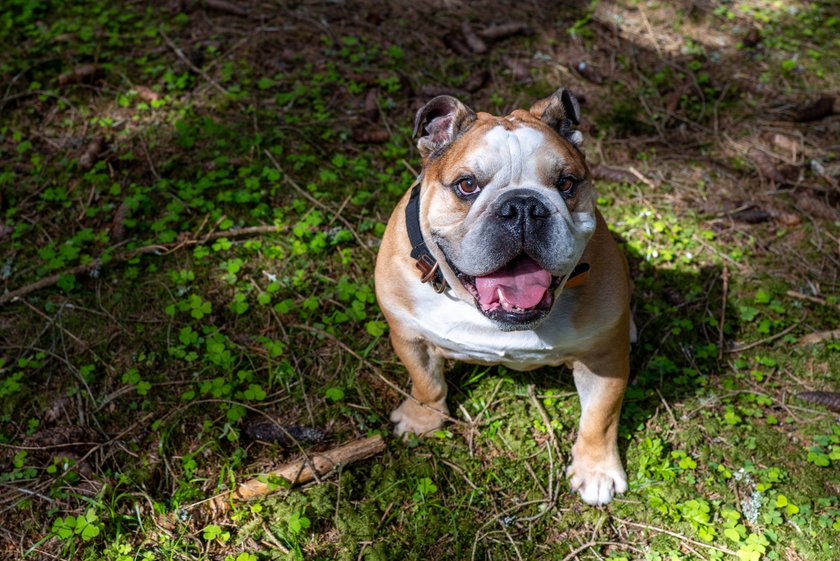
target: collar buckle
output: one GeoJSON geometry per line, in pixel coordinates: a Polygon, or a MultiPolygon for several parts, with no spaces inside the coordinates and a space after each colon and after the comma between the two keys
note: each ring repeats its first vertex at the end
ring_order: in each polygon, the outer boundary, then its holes
{"type": "Polygon", "coordinates": [[[423,254],[418,257],[415,264],[416,268],[422,272],[421,283],[430,283],[436,293],[442,293],[446,287],[446,282],[442,280],[439,264],[431,255],[423,254]]]}

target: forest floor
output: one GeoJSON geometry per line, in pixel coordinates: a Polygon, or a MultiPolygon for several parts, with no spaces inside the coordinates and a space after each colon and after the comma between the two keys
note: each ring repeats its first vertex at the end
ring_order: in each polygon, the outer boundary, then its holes
{"type": "Polygon", "coordinates": [[[117,560],[464,559],[835,561],[840,555],[840,43],[840,5],[831,1],[606,0],[591,2],[444,0],[384,2],[227,0],[114,1],[6,0],[0,18],[0,218],[0,558],[117,560]],[[373,296],[373,261],[389,214],[420,168],[410,132],[416,110],[436,94],[453,94],[475,109],[506,115],[562,87],[572,89],[582,101],[584,150],[597,175],[598,204],[628,257],[635,284],[633,311],[641,332],[618,434],[631,488],[604,508],[589,507],[570,491],[564,475],[580,409],[570,374],[561,368],[520,373],[451,363],[449,407],[455,419],[430,439],[398,440],[387,417],[409,385],[373,296]],[[376,434],[385,437],[385,451],[299,487],[269,477],[274,493],[213,513],[205,500],[292,460],[376,434]],[[265,432],[281,425],[298,440],[268,444],[265,432]]]}

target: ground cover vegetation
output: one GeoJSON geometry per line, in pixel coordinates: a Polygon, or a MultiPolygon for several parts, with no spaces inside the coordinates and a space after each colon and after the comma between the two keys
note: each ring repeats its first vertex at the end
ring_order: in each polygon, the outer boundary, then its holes
{"type": "Polygon", "coordinates": [[[0,10],[0,373],[0,558],[144,560],[387,559],[835,560],[840,557],[840,455],[838,306],[840,169],[840,10],[835,2],[637,0],[502,3],[493,1],[361,2],[6,0],[0,10]],[[452,364],[450,406],[456,420],[430,439],[393,440],[387,415],[401,400],[408,376],[392,351],[372,290],[373,259],[388,215],[420,166],[410,135],[414,111],[435,94],[452,93],[476,109],[500,113],[528,105],[563,85],[582,99],[585,151],[598,179],[599,205],[628,256],[635,281],[634,312],[641,333],[621,421],[620,445],[631,489],[605,508],[588,508],[569,492],[564,475],[580,409],[570,376],[560,368],[528,373],[452,364]],[[212,516],[201,502],[292,459],[375,433],[386,437],[386,451],[300,488],[270,479],[277,492],[212,516]],[[268,443],[258,424],[287,427],[297,438],[268,443]]]}

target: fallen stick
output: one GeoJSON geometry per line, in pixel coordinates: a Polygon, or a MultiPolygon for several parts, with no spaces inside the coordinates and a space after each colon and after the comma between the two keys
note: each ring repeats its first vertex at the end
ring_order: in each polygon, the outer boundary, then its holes
{"type": "Polygon", "coordinates": [[[380,435],[352,441],[337,448],[314,454],[287,464],[260,477],[243,482],[235,490],[216,496],[201,504],[213,518],[228,511],[233,500],[245,500],[270,494],[278,490],[278,485],[268,482],[272,478],[281,478],[293,486],[303,484],[328,474],[338,467],[369,458],[384,451],[385,443],[380,435]]]}
{"type": "MultiPolygon", "coordinates": [[[[256,226],[237,229],[213,232],[199,239],[191,239],[183,241],[145,246],[132,250],[127,251],[111,256],[109,263],[125,262],[139,255],[155,253],[165,254],[173,252],[183,247],[198,245],[223,237],[230,238],[267,233],[280,232],[286,228],[275,226],[256,226]]],[[[103,265],[101,258],[97,258],[89,263],[77,266],[49,276],[4,294],[0,295],[0,306],[4,305],[38,290],[55,285],[62,275],[73,275],[92,272],[103,265]]]]}

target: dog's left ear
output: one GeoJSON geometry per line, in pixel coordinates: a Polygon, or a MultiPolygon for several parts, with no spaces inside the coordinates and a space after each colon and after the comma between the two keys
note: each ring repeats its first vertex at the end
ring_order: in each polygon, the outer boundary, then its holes
{"type": "Polygon", "coordinates": [[[583,136],[581,132],[571,127],[580,123],[580,106],[575,96],[568,90],[561,88],[548,97],[534,103],[529,110],[530,113],[552,128],[574,145],[580,147],[583,142],[583,136]]]}
{"type": "Polygon", "coordinates": [[[447,145],[464,129],[477,118],[474,111],[455,98],[447,95],[442,95],[434,98],[417,112],[414,125],[413,137],[419,137],[417,145],[424,159],[433,152],[447,145]]]}

